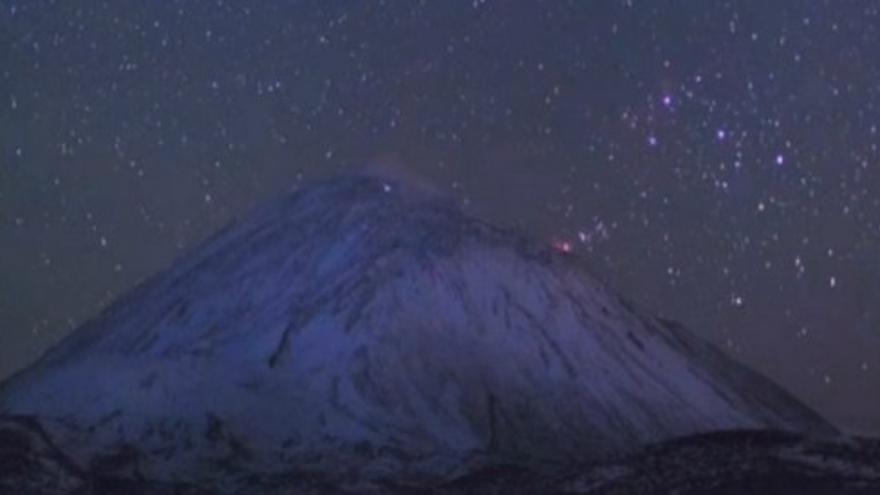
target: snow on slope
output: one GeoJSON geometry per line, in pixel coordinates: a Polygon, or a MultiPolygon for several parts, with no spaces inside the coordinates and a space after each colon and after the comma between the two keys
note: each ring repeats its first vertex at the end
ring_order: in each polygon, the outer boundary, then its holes
{"type": "Polygon", "coordinates": [[[466,216],[450,206],[375,178],[357,177],[323,182],[276,202],[220,232],[195,251],[115,303],[0,389],[0,412],[37,415],[68,426],[57,432],[83,460],[98,456],[108,445],[135,444],[153,457],[142,469],[174,478],[205,459],[346,473],[358,477],[381,477],[390,472],[443,477],[485,457],[527,461],[582,459],[629,451],[648,442],[717,429],[769,427],[798,430],[831,430],[823,420],[764,378],[734,363],[680,327],[648,316],[604,288],[581,268],[576,257],[562,255],[466,216]]]}

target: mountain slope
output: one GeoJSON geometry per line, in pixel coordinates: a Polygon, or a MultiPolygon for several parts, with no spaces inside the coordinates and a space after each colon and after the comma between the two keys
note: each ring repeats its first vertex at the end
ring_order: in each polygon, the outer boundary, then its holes
{"type": "Polygon", "coordinates": [[[92,461],[112,446],[135,445],[149,457],[138,462],[138,469],[158,478],[179,479],[206,466],[231,463],[271,470],[295,465],[306,471],[338,473],[356,480],[386,477],[447,478],[492,459],[540,463],[579,460],[624,453],[650,442],[712,430],[746,428],[832,431],[826,423],[771,382],[737,364],[681,328],[646,315],[600,285],[570,258],[468,217],[444,203],[375,178],[356,177],[320,183],[274,203],[219,233],[179,262],[124,297],[0,388],[0,413],[35,415],[65,425],[53,432],[76,458],[92,461]]]}
{"type": "MultiPolygon", "coordinates": [[[[482,466],[450,480],[429,482],[417,485],[397,483],[395,479],[381,480],[368,492],[390,494],[519,494],[644,495],[677,493],[694,495],[721,494],[873,495],[880,492],[880,440],[849,438],[826,439],[819,441],[794,434],[765,431],[729,431],[676,439],[648,446],[633,454],[590,463],[559,467],[554,470],[537,470],[530,466],[505,463],[482,466]]],[[[220,492],[234,494],[331,494],[364,493],[364,489],[348,490],[338,478],[315,473],[300,473],[293,467],[284,472],[261,473],[250,470],[219,469],[195,483],[154,480],[139,473],[113,475],[110,464],[141,453],[131,448],[85,468],[74,465],[52,445],[45,430],[33,418],[0,416],[0,493],[57,495],[93,493],[122,493],[134,495],[206,495],[220,492]]]]}

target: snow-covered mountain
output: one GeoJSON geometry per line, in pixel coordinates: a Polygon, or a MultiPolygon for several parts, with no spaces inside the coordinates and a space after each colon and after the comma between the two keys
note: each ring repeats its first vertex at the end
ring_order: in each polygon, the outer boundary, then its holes
{"type": "Polygon", "coordinates": [[[468,217],[445,202],[380,178],[356,177],[322,182],[275,202],[221,231],[187,256],[125,296],[0,388],[0,413],[37,416],[58,446],[80,463],[93,465],[109,457],[121,467],[161,480],[182,480],[217,466],[333,475],[355,487],[382,479],[450,479],[478,466],[497,461],[538,465],[624,454],[651,442],[708,431],[743,428],[833,431],[822,419],[765,378],[739,365],[680,326],[651,317],[602,286],[582,268],[580,260],[468,217]]]}

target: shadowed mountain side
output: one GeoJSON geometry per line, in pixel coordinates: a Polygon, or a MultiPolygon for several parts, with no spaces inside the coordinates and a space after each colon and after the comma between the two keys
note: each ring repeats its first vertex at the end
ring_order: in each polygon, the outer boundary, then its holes
{"type": "MultiPolygon", "coordinates": [[[[851,438],[817,441],[789,433],[769,431],[730,431],[677,439],[653,445],[628,456],[582,465],[538,469],[534,466],[509,464],[482,465],[448,482],[414,481],[402,484],[392,478],[377,481],[367,493],[409,494],[426,493],[441,495],[476,494],[665,495],[669,493],[731,495],[746,493],[785,495],[872,495],[880,491],[880,441],[851,438]]],[[[144,477],[138,470],[138,461],[147,454],[131,446],[121,445],[86,467],[77,466],[54,446],[39,421],[34,418],[0,416],[0,493],[55,495],[104,493],[124,493],[132,495],[204,495],[218,493],[251,494],[333,494],[364,493],[364,489],[348,490],[339,479],[325,474],[291,469],[273,474],[255,473],[241,465],[223,464],[207,466],[189,482],[158,481],[144,477]]]]}

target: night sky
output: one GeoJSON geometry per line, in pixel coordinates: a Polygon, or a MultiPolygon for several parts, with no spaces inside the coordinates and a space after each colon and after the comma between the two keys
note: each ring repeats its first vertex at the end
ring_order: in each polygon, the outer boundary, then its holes
{"type": "Polygon", "coordinates": [[[18,369],[132,286],[164,267],[220,227],[260,203],[313,179],[361,170],[365,164],[381,163],[448,193],[469,213],[528,233],[586,258],[596,274],[617,290],[663,316],[679,320],[738,359],[766,373],[841,426],[861,432],[880,432],[880,2],[842,1],[469,1],[399,2],[285,1],[0,0],[0,378],[18,369]]]}

